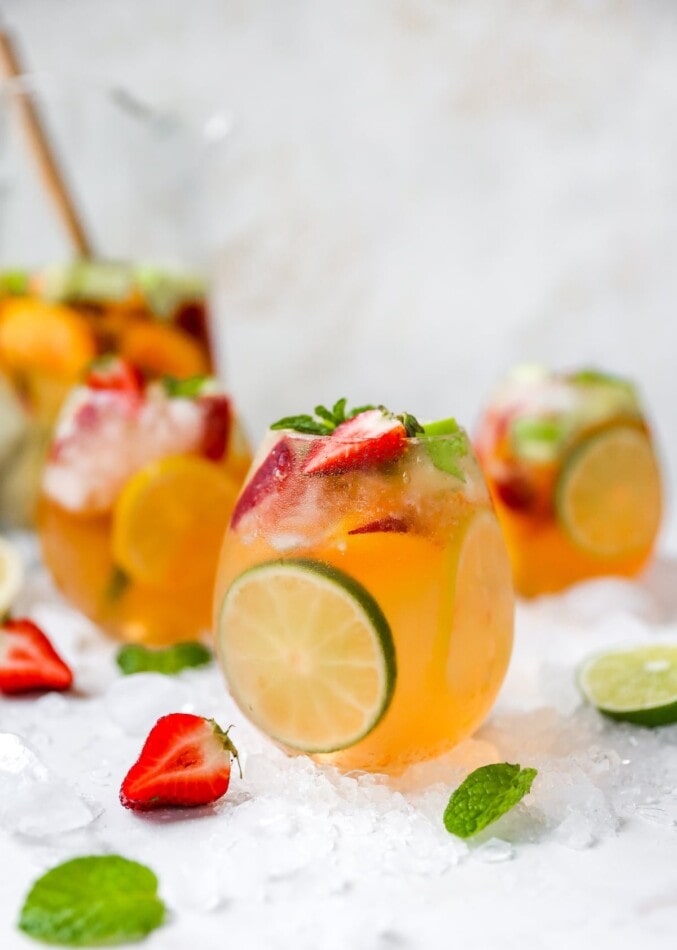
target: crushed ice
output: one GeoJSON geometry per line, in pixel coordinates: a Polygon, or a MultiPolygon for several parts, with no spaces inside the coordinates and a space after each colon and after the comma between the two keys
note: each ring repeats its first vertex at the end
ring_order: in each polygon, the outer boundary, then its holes
{"type": "Polygon", "coordinates": [[[28,699],[0,699],[0,831],[36,848],[53,848],[65,860],[77,841],[78,853],[120,850],[159,869],[167,898],[176,909],[203,914],[217,913],[241,897],[264,902],[289,899],[300,889],[320,901],[348,893],[364,881],[400,876],[430,880],[453,873],[458,865],[498,864],[519,860],[520,852],[543,843],[583,851],[623,832],[625,822],[643,822],[671,833],[677,829],[677,725],[654,731],[607,720],[581,702],[575,683],[575,667],[588,654],[627,642],[677,635],[677,610],[669,572],[659,563],[639,585],[615,580],[592,582],[558,596],[519,605],[515,654],[506,684],[491,716],[475,736],[438,760],[412,766],[402,775],[390,778],[358,772],[345,775],[301,756],[289,757],[253,730],[230,701],[216,665],[167,678],[154,673],[120,677],[113,661],[114,648],[64,605],[39,573],[23,599],[51,629],[56,643],[86,675],[88,690],[28,699]],[[143,740],[159,715],[182,710],[206,715],[233,729],[232,735],[242,754],[244,779],[235,774],[225,799],[193,814],[159,814],[141,820],[118,806],[120,781],[138,755],[143,740]],[[441,817],[451,792],[473,768],[502,760],[538,768],[531,792],[518,806],[469,842],[458,840],[445,831],[441,817]],[[201,860],[185,866],[174,857],[198,841],[201,860]]]}

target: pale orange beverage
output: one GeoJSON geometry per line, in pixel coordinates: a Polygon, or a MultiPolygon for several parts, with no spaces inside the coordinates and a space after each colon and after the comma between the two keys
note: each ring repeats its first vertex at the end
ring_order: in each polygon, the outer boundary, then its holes
{"type": "Polygon", "coordinates": [[[529,596],[558,591],[576,582],[601,575],[634,576],[644,567],[652,553],[660,524],[662,508],[661,476],[652,437],[635,387],[626,379],[591,370],[557,374],[539,367],[524,367],[516,369],[498,390],[482,416],[475,444],[494,499],[510,554],[517,592],[529,596]]]}
{"type": "Polygon", "coordinates": [[[199,276],[145,265],[98,260],[77,260],[30,270],[0,271],[0,524],[15,525],[32,523],[40,473],[56,416],[65,397],[92,359],[113,352],[134,363],[148,379],[166,376],[185,378],[214,371],[206,308],[206,286],[199,276]]]}
{"type": "Polygon", "coordinates": [[[399,771],[410,763],[437,756],[471,734],[483,721],[496,697],[508,665],[513,637],[513,590],[506,550],[483,477],[465,433],[450,419],[421,428],[411,416],[395,417],[382,408],[367,408],[347,418],[344,399],[312,423],[307,416],[285,421],[266,436],[235,508],[223,547],[216,586],[215,605],[218,652],[231,692],[245,714],[270,737],[292,752],[303,752],[344,769],[399,771]]]}
{"type": "Polygon", "coordinates": [[[73,604],[110,633],[125,640],[158,644],[198,638],[210,629],[212,595],[220,543],[250,458],[229,399],[209,377],[145,382],[138,369],[118,358],[111,358],[90,368],[84,384],[73,389],[62,410],[43,474],[38,523],[44,559],[60,589],[73,604]]]}

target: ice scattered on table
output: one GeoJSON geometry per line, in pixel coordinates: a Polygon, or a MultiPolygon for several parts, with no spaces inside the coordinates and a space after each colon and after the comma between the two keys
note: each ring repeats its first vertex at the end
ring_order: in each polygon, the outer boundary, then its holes
{"type": "MultiPolygon", "coordinates": [[[[606,719],[580,700],[574,672],[584,656],[615,646],[624,639],[677,637],[677,615],[670,612],[669,576],[657,569],[637,586],[610,580],[583,585],[562,595],[519,604],[515,653],[507,681],[492,715],[477,734],[437,760],[414,765],[396,778],[316,766],[306,756],[289,757],[257,732],[233,705],[216,663],[172,677],[149,673],[121,676],[114,663],[115,646],[64,604],[41,574],[33,572],[23,599],[30,615],[40,617],[73,662],[78,683],[84,668],[87,687],[70,693],[0,699],[0,832],[23,847],[32,871],[76,854],[118,852],[152,866],[159,874],[163,896],[176,915],[210,915],[259,914],[262,908],[295,908],[300,895],[320,906],[401,883],[408,888],[441,886],[452,895],[457,875],[503,875],[529,851],[543,845],[582,852],[622,833],[626,823],[643,823],[669,835],[677,831],[677,726],[652,731],[606,719]],[[118,805],[119,787],[154,722],[164,713],[189,710],[232,727],[231,735],[242,756],[243,779],[234,764],[228,795],[213,805],[184,812],[164,811],[138,817],[118,805]],[[451,793],[472,769],[501,760],[539,769],[530,794],[509,813],[467,842],[447,834],[441,818],[451,793]]],[[[407,945],[408,935],[392,929],[382,910],[376,910],[370,922],[370,947],[407,945]]],[[[290,919],[288,932],[282,927],[270,947],[290,945],[296,924],[290,919]]],[[[336,947],[345,946],[349,936],[346,929],[336,933],[336,947]]]]}
{"type": "Polygon", "coordinates": [[[37,838],[56,835],[82,828],[91,823],[95,817],[95,811],[67,784],[51,773],[33,750],[18,736],[11,733],[0,733],[0,825],[5,831],[37,838]]]}

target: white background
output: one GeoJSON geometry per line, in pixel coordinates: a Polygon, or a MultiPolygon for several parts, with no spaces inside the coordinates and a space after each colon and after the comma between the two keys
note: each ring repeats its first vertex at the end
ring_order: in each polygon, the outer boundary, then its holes
{"type": "Polygon", "coordinates": [[[471,427],[497,376],[517,360],[535,359],[559,366],[594,364],[633,376],[641,385],[672,473],[677,472],[677,320],[677,5],[659,0],[584,0],[528,2],[486,0],[197,0],[4,0],[5,20],[19,31],[33,68],[86,73],[127,85],[152,102],[173,105],[198,128],[216,111],[233,118],[233,130],[211,186],[220,327],[224,330],[226,373],[255,441],[269,420],[340,396],[383,402],[427,417],[452,414],[471,427]]]}

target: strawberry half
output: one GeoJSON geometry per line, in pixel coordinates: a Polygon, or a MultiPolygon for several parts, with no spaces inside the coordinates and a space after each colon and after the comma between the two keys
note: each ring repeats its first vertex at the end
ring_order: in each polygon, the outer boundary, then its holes
{"type": "Polygon", "coordinates": [[[409,529],[407,522],[402,519],[395,516],[388,516],[383,518],[366,523],[349,531],[348,534],[353,535],[373,533],[407,533],[409,529]]]}
{"type": "Polygon", "coordinates": [[[381,409],[369,409],[342,423],[327,437],[318,439],[305,461],[303,472],[308,475],[321,474],[335,474],[376,465],[395,460],[402,454],[406,446],[407,433],[404,424],[398,418],[385,414],[381,409]]]}
{"type": "Polygon", "coordinates": [[[107,355],[96,360],[90,365],[84,381],[86,386],[91,389],[124,392],[138,394],[142,393],[144,386],[144,381],[141,372],[137,367],[117,356],[107,355]]]}
{"type": "Polygon", "coordinates": [[[277,491],[293,471],[295,462],[294,453],[286,439],[282,438],[273,447],[265,459],[245,486],[236,504],[231,519],[231,527],[236,528],[241,519],[267,496],[277,491]]]}
{"type": "Polygon", "coordinates": [[[167,807],[193,807],[211,803],[223,796],[228,789],[231,771],[231,755],[239,761],[237,750],[225,732],[213,720],[186,713],[173,713],[159,719],[150,732],[138,758],[125,777],[120,790],[120,800],[123,806],[138,811],[167,807]]]}
{"type": "Polygon", "coordinates": [[[201,451],[204,456],[213,461],[218,461],[224,458],[228,447],[232,423],[232,410],[230,400],[224,395],[210,395],[200,397],[200,403],[204,412],[204,432],[201,451]]]}
{"type": "Polygon", "coordinates": [[[0,692],[14,694],[37,690],[66,690],[72,685],[73,675],[71,670],[54,649],[50,641],[38,626],[28,619],[6,620],[0,627],[0,692]]]}

